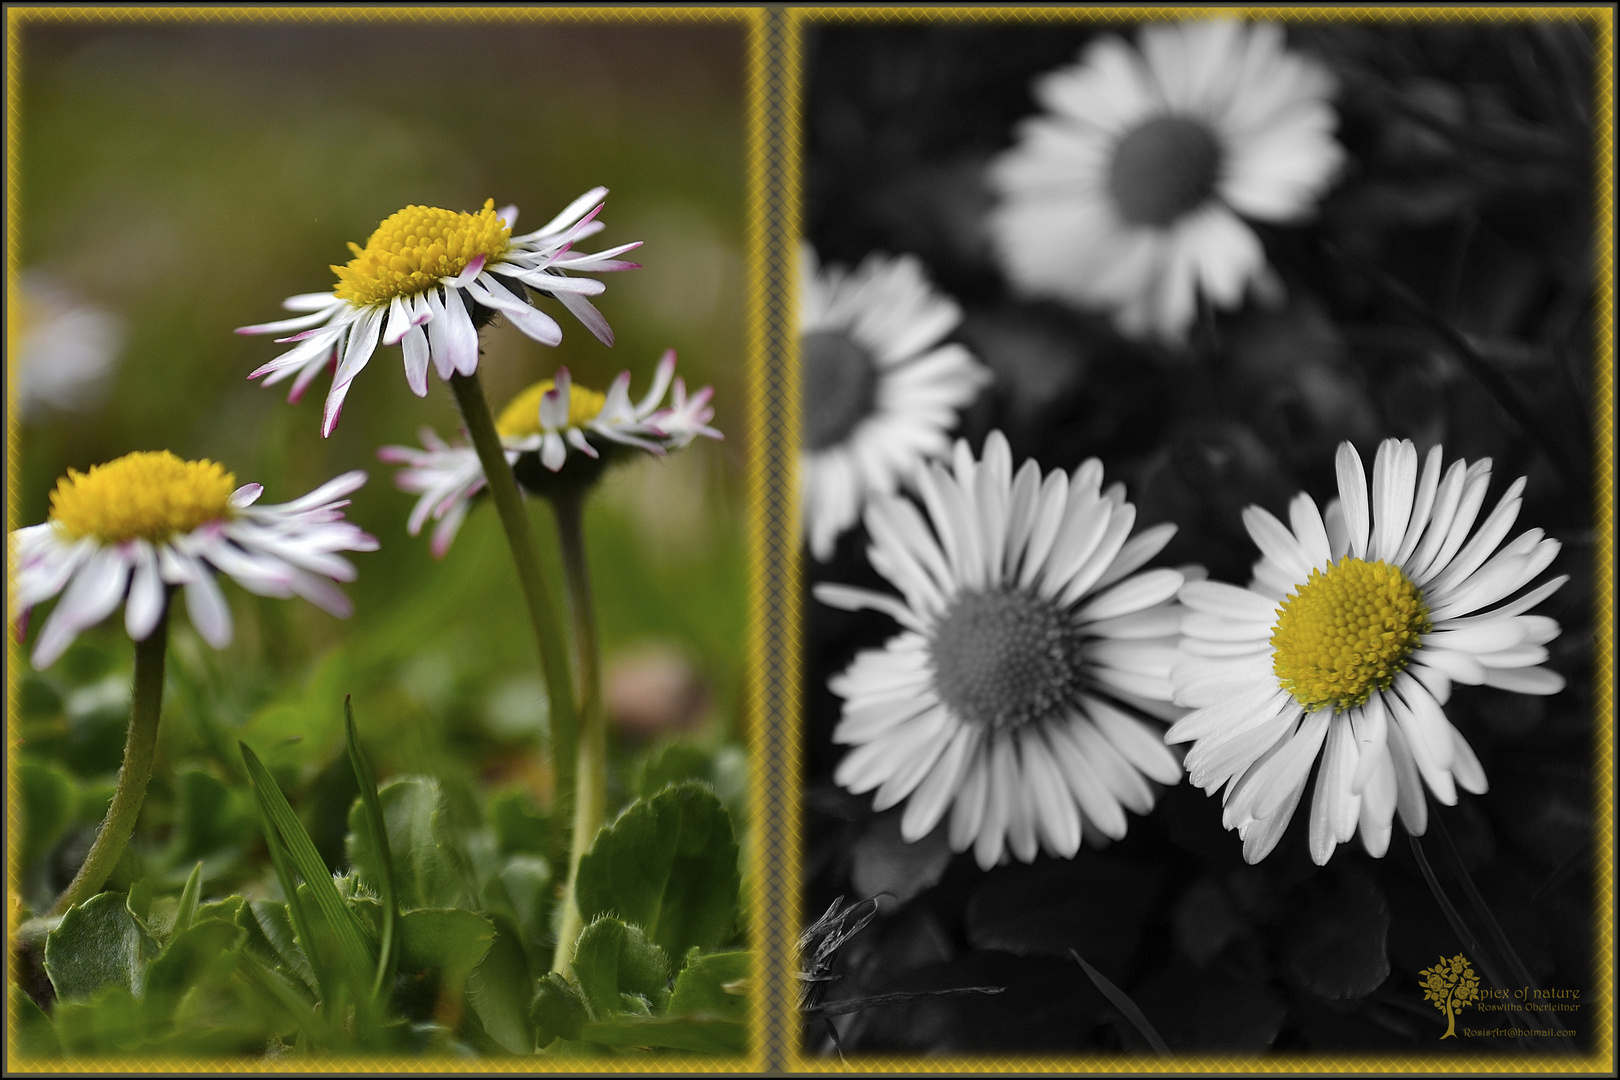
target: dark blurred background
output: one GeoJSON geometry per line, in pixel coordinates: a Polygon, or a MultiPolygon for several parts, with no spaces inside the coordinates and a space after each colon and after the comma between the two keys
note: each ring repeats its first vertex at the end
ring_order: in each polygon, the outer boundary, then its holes
{"type": "MultiPolygon", "coordinates": [[[[1516,476],[1530,478],[1516,533],[1539,526],[1565,545],[1551,572],[1572,580],[1539,609],[1563,624],[1550,664],[1569,684],[1550,699],[1459,686],[1446,712],[1479,753],[1493,788],[1438,812],[1422,844],[1443,890],[1483,940],[1491,941],[1459,870],[1464,866],[1522,965],[1541,985],[1592,990],[1592,707],[1593,33],[1578,20],[1363,23],[1327,21],[1289,27],[1290,46],[1326,62],[1339,76],[1339,137],[1352,160],[1310,225],[1257,230],[1288,294],[1277,310],[1204,311],[1185,351],[1120,338],[1105,316],[1014,297],[992,259],[985,229],[987,162],[1013,142],[1015,122],[1035,112],[1031,78],[1073,60],[1095,33],[1132,33],[1132,24],[1085,19],[1038,24],[875,22],[807,26],[804,221],[823,263],[853,264],[871,251],[915,254],[966,313],[957,334],[997,376],[960,429],[976,451],[993,428],[1048,471],[1097,456],[1137,506],[1139,527],[1172,520],[1181,528],[1162,561],[1204,563],[1213,578],[1246,583],[1256,554],[1239,517],[1250,502],[1280,513],[1296,490],[1325,503],[1335,492],[1333,449],[1348,438],[1369,463],[1382,437],[1445,445],[1446,461],[1492,457],[1491,505],[1516,476]],[[1524,425],[1503,410],[1503,396],[1523,405],[1524,425]],[[1480,366],[1501,383],[1496,397],[1475,374],[1480,366]]],[[[837,612],[810,599],[809,585],[822,579],[883,589],[858,529],[844,537],[833,564],[806,563],[804,922],[814,921],[839,894],[852,900],[887,892],[881,916],[845,948],[830,999],[978,985],[1005,985],[1005,994],[920,998],[838,1019],[844,1051],[1071,1053],[1147,1046],[1068,957],[1073,947],[1136,1001],[1176,1051],[1569,1052],[1570,1038],[1438,1040],[1446,1018],[1423,999],[1415,972],[1463,949],[1398,826],[1387,858],[1368,859],[1357,837],[1318,870],[1306,851],[1307,800],[1278,849],[1258,867],[1243,864],[1238,837],[1220,828],[1220,800],[1182,783],[1111,848],[980,873],[970,856],[952,856],[939,832],[912,846],[898,838],[899,807],[881,815],[832,784],[839,700],[824,686],[860,649],[879,647],[896,629],[883,616],[837,612]]],[[[820,1020],[806,1026],[807,1049],[833,1052],[820,1020]]],[[[1584,1046],[1591,1015],[1562,1015],[1584,1046]]]]}

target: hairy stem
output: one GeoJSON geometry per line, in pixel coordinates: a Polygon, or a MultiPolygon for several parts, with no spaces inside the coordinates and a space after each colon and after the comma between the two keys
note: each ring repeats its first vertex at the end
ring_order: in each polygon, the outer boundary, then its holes
{"type": "Polygon", "coordinates": [[[567,583],[581,697],[574,811],[563,913],[552,970],[566,974],[571,967],[574,945],[583,921],[574,898],[579,862],[594,840],[605,817],[606,741],[595,618],[583,533],[583,491],[571,490],[553,497],[567,583]]]}
{"type": "Polygon", "coordinates": [[[539,650],[549,698],[553,772],[559,794],[568,791],[578,725],[566,642],[559,627],[542,573],[540,555],[529,518],[499,436],[477,372],[470,375],[453,375],[449,381],[482,468],[514,559],[539,650]]]}
{"type": "Polygon", "coordinates": [[[76,876],[48,912],[56,916],[97,894],[121,859],[135,826],[152,771],[162,701],[169,612],[167,600],[158,622],[146,639],[136,643],[132,714],[114,796],[93,845],[76,876]]]}

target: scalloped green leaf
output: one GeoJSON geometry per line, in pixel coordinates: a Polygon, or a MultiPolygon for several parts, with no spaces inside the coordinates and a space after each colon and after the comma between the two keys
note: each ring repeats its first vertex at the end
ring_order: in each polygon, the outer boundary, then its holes
{"type": "Polygon", "coordinates": [[[690,955],[677,978],[667,1011],[669,1015],[689,1015],[731,1020],[746,1023],[748,1016],[748,996],[754,955],[748,949],[727,952],[690,955]]]}
{"type": "Polygon", "coordinates": [[[655,1004],[661,1008],[668,996],[669,963],[667,954],[637,927],[627,925],[612,917],[604,917],[588,925],[579,936],[572,969],[593,1017],[604,1018],[621,1013],[642,1011],[635,1002],[624,1000],[628,996],[640,996],[649,1006],[655,1004]]]}
{"type": "Polygon", "coordinates": [[[504,915],[492,918],[497,933],[483,957],[466,980],[468,1001],[490,1038],[504,1049],[515,1054],[530,1054],[535,1048],[535,1025],[530,1013],[534,984],[516,927],[504,915]]]}
{"type": "Polygon", "coordinates": [[[487,919],[473,912],[461,909],[421,909],[404,913],[399,921],[401,951],[400,971],[404,973],[438,970],[440,996],[458,997],[464,990],[469,975],[485,956],[496,936],[495,926],[487,919]]]}
{"type": "MultiPolygon", "coordinates": [[[[404,910],[470,906],[469,884],[458,862],[441,815],[442,794],[437,779],[424,776],[403,776],[384,785],[377,791],[392,857],[392,867],[399,907],[404,910]]],[[[385,871],[375,852],[365,820],[364,804],[358,798],[350,809],[346,849],[351,863],[366,881],[381,892],[385,871]]]]}
{"type": "Polygon", "coordinates": [[[683,956],[693,947],[708,949],[725,945],[735,932],[740,884],[737,843],[729,814],[710,788],[697,783],[684,783],[665,789],[649,799],[637,800],[612,824],[603,829],[579,864],[576,894],[580,914],[588,921],[609,915],[639,927],[670,956],[683,956]]]}
{"type": "Polygon", "coordinates": [[[125,894],[104,892],[70,909],[46,939],[44,965],[59,998],[90,998],[107,986],[120,986],[138,995],[143,991],[148,967],[158,952],[158,946],[127,907],[125,894]]]}
{"type": "Polygon", "coordinates": [[[530,1006],[530,1014],[535,1026],[537,1048],[544,1049],[559,1039],[577,1041],[590,1016],[581,992],[574,984],[558,973],[552,972],[539,981],[530,1006]]]}

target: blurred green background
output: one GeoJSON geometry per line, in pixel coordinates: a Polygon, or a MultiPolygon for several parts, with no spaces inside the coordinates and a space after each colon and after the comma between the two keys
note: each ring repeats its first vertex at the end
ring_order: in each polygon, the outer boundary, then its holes
{"type": "MultiPolygon", "coordinates": [[[[331,270],[390,213],[413,202],[471,212],[489,198],[520,207],[519,232],[535,229],[593,184],[609,186],[604,230],[585,251],[640,239],[643,269],[609,276],[598,304],[616,331],[617,346],[605,348],[552,301],[540,302],[564,327],[563,345],[551,350],[500,324],[485,331],[482,370],[493,408],[566,363],[579,381],[601,389],[627,367],[639,396],[664,348],[674,346],[689,385],[713,384],[723,444],[703,440],[665,460],[642,459],[611,472],[590,503],[587,528],[623,785],[648,744],[673,733],[713,746],[741,739],[748,607],[746,554],[745,23],[638,21],[320,21],[303,21],[26,23],[20,27],[18,270],[122,328],[98,403],[74,408],[33,406],[15,421],[22,437],[12,527],[44,521],[56,478],[135,450],[167,448],[186,458],[210,457],[266,489],[266,503],[289,501],[348,468],[372,474],[348,513],[383,543],[380,552],[356,555],[355,617],[337,621],[302,601],[263,600],[228,584],[237,635],[218,655],[176,619],[160,760],[142,830],[173,816],[170,780],[181,765],[237,779],[236,739],[245,737],[292,788],[325,855],[338,854],[347,802],[341,731],[342,694],[353,693],[360,730],[382,778],[405,771],[438,775],[453,798],[516,785],[544,807],[551,781],[535,749],[546,725],[543,687],[509,555],[491,509],[478,505],[442,563],[404,529],[414,498],[397,491],[375,451],[385,443],[415,444],[424,423],[448,438],[459,428],[453,399],[435,377],[426,401],[408,393],[398,348],[382,348],[353,386],[341,425],[324,441],[317,427],[329,379],[320,377],[297,406],[245,376],[284,348],[231,330],[280,317],[283,297],[332,287],[331,270]]],[[[118,762],[132,651],[115,617],[42,678],[29,675],[21,688],[23,749],[77,775],[91,804],[118,762]]],[[[550,512],[536,500],[530,504],[562,598],[550,512]]],[[[51,325],[33,302],[23,331],[47,342],[51,325]]],[[[27,655],[11,652],[20,679],[27,655]]]]}

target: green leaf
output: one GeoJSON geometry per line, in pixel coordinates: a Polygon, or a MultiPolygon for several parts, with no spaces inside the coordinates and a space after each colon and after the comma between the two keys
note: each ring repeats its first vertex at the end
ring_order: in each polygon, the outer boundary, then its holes
{"type": "Polygon", "coordinates": [[[593,1017],[604,1018],[627,1011],[642,1011],[624,1000],[625,995],[638,995],[661,1007],[667,1001],[669,969],[668,955],[637,928],[610,917],[604,917],[588,925],[580,934],[573,963],[573,971],[593,1017]]]}
{"type": "Polygon", "coordinates": [[[577,987],[559,973],[552,972],[539,982],[530,1007],[530,1015],[535,1024],[537,1048],[544,1049],[557,1039],[577,1040],[590,1016],[583,998],[577,987]]]}
{"type": "Polygon", "coordinates": [[[276,901],[254,900],[240,909],[234,921],[246,931],[248,948],[258,953],[270,967],[280,969],[297,976],[312,993],[320,993],[319,981],[311,964],[298,944],[288,904],[276,901]]]}
{"type": "Polygon", "coordinates": [[[209,918],[217,918],[236,923],[239,913],[247,902],[243,896],[234,894],[215,901],[202,902],[198,905],[193,920],[194,922],[209,918]]]}
{"type": "Polygon", "coordinates": [[[177,863],[191,862],[221,852],[243,847],[252,839],[253,823],[250,810],[238,794],[210,773],[199,769],[189,769],[179,773],[176,779],[176,825],[171,858],[177,863]]]}
{"type": "MultiPolygon", "coordinates": [[[[441,790],[436,778],[406,775],[383,785],[378,794],[392,859],[398,904],[402,910],[472,906],[465,874],[456,859],[443,815],[441,790]]],[[[352,866],[381,893],[384,873],[364,819],[362,798],[350,811],[347,850],[352,866]]]]}
{"type": "Polygon", "coordinates": [[[400,971],[408,973],[436,970],[439,974],[439,1001],[459,1002],[469,976],[486,954],[497,935],[495,927],[488,919],[465,909],[419,909],[403,913],[399,923],[401,946],[400,971]]]}
{"type": "MultiPolygon", "coordinates": [[[[399,907],[396,877],[374,773],[359,744],[350,697],[344,697],[346,745],[360,792],[357,809],[361,812],[364,829],[354,829],[355,835],[365,837],[382,901],[379,956],[372,991],[374,998],[391,987],[398,960],[396,935],[399,907]]],[[[356,814],[351,810],[351,823],[356,814]]]]}
{"type": "Polygon", "coordinates": [[[299,985],[264,960],[255,950],[246,948],[240,953],[241,971],[248,985],[267,996],[297,1024],[302,1038],[320,1044],[325,1027],[322,1017],[315,1012],[312,1003],[299,985]]]}
{"type": "Polygon", "coordinates": [[[538,810],[528,792],[519,787],[492,795],[489,805],[489,817],[498,840],[499,850],[502,855],[523,854],[542,856],[547,855],[550,838],[548,818],[538,810]]]}
{"type": "Polygon", "coordinates": [[[200,894],[202,863],[198,861],[187,879],[177,906],[172,932],[178,934],[190,927],[195,919],[200,894]]]}
{"type": "Polygon", "coordinates": [[[584,1041],[617,1047],[647,1047],[680,1049],[701,1053],[733,1055],[747,1052],[748,1032],[746,1024],[736,1021],[704,1017],[661,1016],[644,1018],[622,1018],[586,1024],[580,1036],[584,1041]]]}
{"type": "Polygon", "coordinates": [[[664,746],[650,756],[644,768],[639,789],[641,797],[650,798],[670,786],[689,781],[696,781],[712,784],[715,778],[714,765],[710,753],[689,743],[675,742],[664,746]]]}
{"type": "Polygon", "coordinates": [[[491,1039],[504,1049],[515,1054],[533,1054],[535,1041],[534,1023],[529,1014],[534,982],[516,928],[503,915],[493,918],[496,935],[488,950],[468,977],[467,992],[469,1003],[491,1039]]]}
{"type": "Polygon", "coordinates": [[[709,788],[693,783],[684,783],[632,804],[613,824],[603,829],[579,864],[576,892],[580,913],[588,921],[608,914],[643,928],[647,937],[673,956],[684,956],[691,947],[713,948],[726,944],[734,934],[739,894],[738,847],[727,811],[709,788]]]}
{"type": "Polygon", "coordinates": [[[241,927],[220,920],[210,919],[178,931],[149,970],[142,1002],[148,1026],[167,1024],[184,994],[195,985],[226,977],[237,964],[238,948],[246,936],[241,927]]]}
{"type": "Polygon", "coordinates": [[[127,987],[115,984],[106,986],[93,998],[87,1001],[59,1001],[53,1010],[54,1028],[64,1053],[69,1056],[93,1056],[131,1051],[143,1047],[146,1026],[141,1008],[127,987]]]}
{"type": "Polygon", "coordinates": [[[65,771],[44,762],[25,760],[18,765],[17,779],[24,825],[21,831],[21,866],[25,868],[46,853],[72,822],[76,801],[75,785],[65,771]]]}
{"type": "Polygon", "coordinates": [[[61,1048],[50,1019],[31,998],[16,985],[10,987],[10,1000],[14,1022],[10,1031],[13,1062],[61,1056],[61,1048]]]}
{"type": "Polygon", "coordinates": [[[748,1016],[748,996],[753,958],[751,951],[740,950],[720,953],[689,954],[686,964],[677,977],[667,1012],[670,1016],[681,1015],[704,1016],[746,1023],[748,1016]]]}
{"type": "Polygon", "coordinates": [[[309,760],[324,760],[343,729],[343,714],[339,704],[355,678],[346,650],[339,647],[320,660],[303,687],[292,689],[254,713],[240,733],[277,770],[300,765],[309,760]]]}
{"type": "Polygon", "coordinates": [[[551,865],[539,856],[518,855],[512,857],[502,869],[499,876],[512,906],[525,940],[531,947],[540,946],[547,939],[553,895],[551,865]]]}
{"type": "Polygon", "coordinates": [[[257,756],[246,744],[242,742],[241,749],[251,784],[265,820],[267,834],[272,829],[279,833],[294,867],[309,889],[317,906],[334,933],[346,981],[357,990],[370,987],[376,963],[374,949],[364,936],[358,920],[339,895],[333,883],[330,871],[320,857],[303,826],[257,756]]]}
{"type": "Polygon", "coordinates": [[[144,987],[147,968],[158,947],[127,907],[125,894],[102,893],[70,909],[46,939],[44,966],[60,998],[89,998],[108,985],[120,986],[138,995],[144,987]]]}

